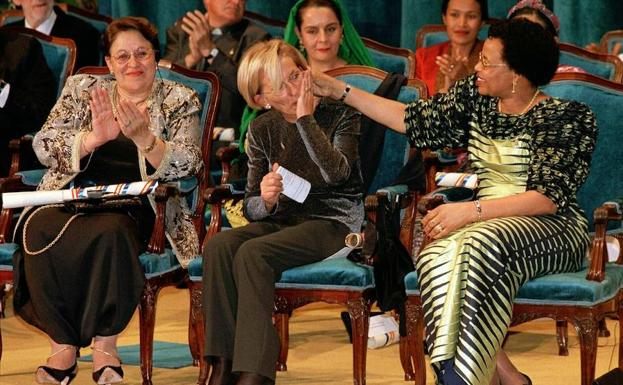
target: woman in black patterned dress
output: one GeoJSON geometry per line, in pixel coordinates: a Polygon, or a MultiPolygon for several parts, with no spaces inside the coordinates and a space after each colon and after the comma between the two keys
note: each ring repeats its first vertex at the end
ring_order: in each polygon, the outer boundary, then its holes
{"type": "Polygon", "coordinates": [[[492,26],[473,76],[460,81],[446,94],[439,94],[428,100],[419,100],[406,105],[376,97],[321,74],[314,74],[314,92],[341,99],[370,117],[397,131],[406,133],[414,147],[468,147],[469,157],[480,179],[477,201],[442,205],[429,212],[423,220],[424,232],[435,240],[421,252],[416,264],[424,306],[426,341],[432,364],[440,382],[446,385],[531,384],[530,379],[515,368],[500,347],[511,320],[513,299],[522,284],[536,277],[553,273],[578,270],[589,243],[586,220],[576,201],[576,192],[587,176],[597,134],[595,119],[589,108],[581,103],[549,97],[537,88],[549,82],[557,67],[558,48],[553,36],[535,24],[524,20],[511,20],[492,26]]]}

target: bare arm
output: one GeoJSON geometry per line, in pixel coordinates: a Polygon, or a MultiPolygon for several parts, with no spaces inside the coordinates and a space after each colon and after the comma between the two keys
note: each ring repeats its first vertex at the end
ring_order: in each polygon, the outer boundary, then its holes
{"type": "Polygon", "coordinates": [[[479,219],[476,203],[472,201],[452,203],[441,205],[432,210],[423,218],[422,223],[425,233],[435,239],[441,238],[456,230],[476,221],[515,216],[532,216],[556,214],[557,208],[554,202],[538,191],[533,190],[506,197],[484,200],[480,200],[481,214],[479,219]]]}
{"type": "MultiPolygon", "coordinates": [[[[402,103],[381,97],[353,87],[352,86],[350,91],[344,100],[345,103],[358,110],[369,118],[382,124],[400,133],[406,133],[406,128],[404,122],[405,108],[407,107],[402,103]]],[[[346,87],[346,83],[342,81],[320,72],[313,71],[313,92],[317,95],[330,97],[337,100],[341,98],[346,87]]]]}

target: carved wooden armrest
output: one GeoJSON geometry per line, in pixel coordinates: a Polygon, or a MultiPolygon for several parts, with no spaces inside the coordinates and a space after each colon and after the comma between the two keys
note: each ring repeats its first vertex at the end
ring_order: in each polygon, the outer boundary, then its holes
{"type": "Polygon", "coordinates": [[[235,159],[241,154],[237,145],[230,145],[228,146],[219,148],[216,152],[215,156],[218,161],[220,161],[222,170],[222,174],[220,183],[223,184],[227,183],[229,181],[229,177],[231,170],[231,162],[235,159]]]}
{"type": "Polygon", "coordinates": [[[221,211],[223,202],[229,199],[240,199],[244,198],[244,193],[240,192],[232,191],[230,185],[220,185],[206,189],[204,193],[204,198],[210,206],[210,222],[207,229],[207,234],[204,240],[204,243],[221,230],[222,224],[222,215],[221,211]]]}
{"type": "MultiPolygon", "coordinates": [[[[20,176],[12,176],[5,178],[0,178],[0,194],[2,193],[26,191],[34,191],[37,187],[24,184],[20,176]]],[[[0,214],[0,244],[10,242],[13,229],[13,217],[14,209],[3,209],[0,214]]],[[[0,196],[0,206],[2,205],[1,194],[0,196]]]]}
{"type": "Polygon", "coordinates": [[[160,254],[164,252],[165,248],[165,235],[166,231],[165,229],[166,207],[167,202],[170,198],[179,194],[178,190],[175,186],[168,184],[159,184],[154,193],[154,197],[156,204],[156,214],[155,221],[150,240],[147,249],[148,253],[160,254]]]}
{"type": "MultiPolygon", "coordinates": [[[[25,135],[19,138],[13,139],[9,142],[9,149],[11,156],[11,163],[8,176],[11,176],[18,172],[23,165],[24,158],[26,157],[29,150],[32,152],[32,142],[33,138],[32,135],[25,135]]],[[[34,166],[34,162],[30,162],[29,166],[34,166]]]]}
{"type": "MultiPolygon", "coordinates": [[[[590,253],[590,266],[586,278],[590,280],[601,282],[605,277],[605,265],[607,261],[606,234],[608,221],[615,220],[622,220],[623,215],[619,212],[615,204],[607,203],[594,209],[594,221],[595,235],[592,242],[590,253]]],[[[616,264],[623,264],[623,259],[620,254],[616,264]]]]}

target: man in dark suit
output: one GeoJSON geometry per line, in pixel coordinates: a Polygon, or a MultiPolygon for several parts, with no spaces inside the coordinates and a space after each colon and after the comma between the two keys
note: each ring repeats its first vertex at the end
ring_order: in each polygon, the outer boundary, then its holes
{"type": "Polygon", "coordinates": [[[48,67],[39,42],[33,38],[0,28],[0,173],[0,177],[7,176],[10,162],[8,144],[10,140],[40,129],[56,99],[57,84],[52,72],[48,67]]]}
{"type": "Polygon", "coordinates": [[[14,4],[21,7],[24,13],[25,19],[9,24],[34,29],[47,35],[72,39],[76,44],[77,50],[76,65],[76,69],[86,66],[93,65],[99,65],[100,34],[95,28],[86,22],[76,17],[67,14],[54,4],[53,0],[13,0],[14,4]]]}
{"type": "Polygon", "coordinates": [[[242,56],[247,49],[255,43],[262,40],[266,40],[270,37],[268,33],[244,18],[245,0],[202,0],[206,9],[205,13],[196,10],[185,15],[171,27],[167,29],[167,43],[164,58],[187,68],[203,71],[213,71],[219,76],[221,87],[221,100],[216,125],[220,127],[219,132],[224,128],[234,128],[236,138],[243,110],[246,104],[237,89],[237,68],[242,56]]]}

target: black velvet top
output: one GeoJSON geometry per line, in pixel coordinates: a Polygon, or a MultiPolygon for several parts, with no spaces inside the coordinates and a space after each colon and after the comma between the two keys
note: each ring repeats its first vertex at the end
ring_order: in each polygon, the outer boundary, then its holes
{"type": "Polygon", "coordinates": [[[249,166],[244,208],[248,220],[273,220],[279,223],[294,225],[312,219],[326,219],[343,223],[352,231],[360,231],[363,219],[362,182],[358,152],[358,144],[360,125],[360,113],[342,103],[322,98],[313,115],[302,117],[295,124],[287,122],[279,112],[272,110],[260,116],[251,123],[248,136],[249,146],[248,150],[249,166]],[[264,202],[260,195],[260,183],[275,162],[311,183],[311,189],[307,198],[303,203],[299,203],[281,194],[277,205],[272,213],[267,212],[264,202]]]}

